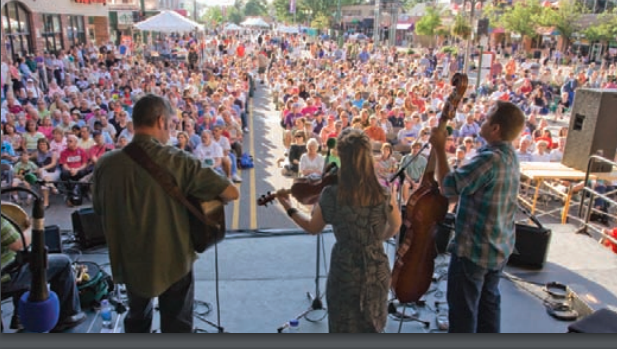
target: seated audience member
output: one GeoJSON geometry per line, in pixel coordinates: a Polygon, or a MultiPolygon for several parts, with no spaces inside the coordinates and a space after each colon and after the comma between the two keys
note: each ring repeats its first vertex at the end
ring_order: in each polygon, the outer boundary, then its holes
{"type": "MultiPolygon", "coordinates": [[[[46,275],[50,290],[57,294],[60,304],[60,312],[59,321],[51,332],[61,332],[74,327],[84,322],[87,318],[85,313],[81,311],[79,294],[70,258],[63,254],[49,254],[47,264],[46,275]]],[[[2,216],[1,221],[1,258],[3,267],[1,289],[2,293],[17,293],[28,291],[31,285],[32,275],[28,264],[16,265],[16,253],[28,247],[31,242],[31,228],[29,227],[22,232],[23,238],[18,229],[2,216]]],[[[18,307],[17,297],[13,297],[14,307],[18,307]]],[[[18,323],[16,327],[22,327],[18,323]]]]}

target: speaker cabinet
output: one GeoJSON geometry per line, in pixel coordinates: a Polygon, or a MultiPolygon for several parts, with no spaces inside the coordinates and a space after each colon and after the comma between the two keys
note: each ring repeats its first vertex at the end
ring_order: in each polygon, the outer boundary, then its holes
{"type": "Polygon", "coordinates": [[[83,208],[72,212],[72,224],[76,239],[79,245],[83,248],[89,248],[104,245],[106,244],[106,240],[103,231],[101,218],[96,214],[92,208],[83,208]]]}
{"type": "MultiPolygon", "coordinates": [[[[587,170],[590,155],[600,155],[610,160],[614,160],[617,147],[617,91],[606,89],[577,89],[571,114],[570,125],[562,162],[565,165],[583,171],[587,170]]],[[[596,162],[591,172],[612,172],[612,166],[596,162]]]]}
{"type": "Polygon", "coordinates": [[[48,249],[48,253],[52,254],[63,253],[62,237],[59,225],[53,225],[51,226],[47,226],[44,228],[45,236],[45,245],[48,249]]]}

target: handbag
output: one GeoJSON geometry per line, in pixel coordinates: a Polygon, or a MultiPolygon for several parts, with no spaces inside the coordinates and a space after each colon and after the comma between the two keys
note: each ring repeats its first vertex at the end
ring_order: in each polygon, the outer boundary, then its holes
{"type": "Polygon", "coordinates": [[[202,202],[198,199],[193,197],[185,197],[176,183],[174,177],[167,171],[153,161],[141,147],[134,143],[131,143],[122,150],[134,161],[145,169],[150,175],[165,191],[168,195],[186,208],[189,214],[190,234],[194,249],[196,252],[200,253],[224,239],[226,230],[224,206],[222,202],[217,200],[202,202]]]}

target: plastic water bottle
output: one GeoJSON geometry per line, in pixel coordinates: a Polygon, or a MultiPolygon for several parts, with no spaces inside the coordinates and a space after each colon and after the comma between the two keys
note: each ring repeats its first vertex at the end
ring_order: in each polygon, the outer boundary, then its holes
{"type": "Polygon", "coordinates": [[[293,319],[289,321],[289,329],[288,333],[299,333],[300,331],[299,324],[299,320],[295,319],[293,319]]]}
{"type": "Polygon", "coordinates": [[[109,304],[108,300],[102,300],[101,305],[100,313],[102,324],[101,334],[102,333],[113,333],[112,322],[112,310],[109,304]]]}

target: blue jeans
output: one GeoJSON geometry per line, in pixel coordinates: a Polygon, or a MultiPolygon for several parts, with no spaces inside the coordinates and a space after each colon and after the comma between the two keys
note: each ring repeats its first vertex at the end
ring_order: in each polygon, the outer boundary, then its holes
{"type": "Polygon", "coordinates": [[[500,304],[501,298],[498,286],[505,262],[498,269],[492,270],[483,268],[465,258],[460,258],[452,254],[448,273],[447,298],[449,309],[449,333],[500,333],[500,304]]]}
{"type": "MultiPolygon", "coordinates": [[[[71,264],[72,263],[69,257],[63,254],[50,254],[48,257],[48,267],[46,273],[47,281],[49,282],[50,288],[58,296],[60,303],[60,315],[59,320],[60,322],[69,317],[75,315],[81,311],[79,292],[77,288],[75,278],[71,264]]],[[[2,292],[12,293],[29,290],[31,285],[32,277],[28,263],[17,271],[10,274],[11,279],[2,285],[2,292]]]]}
{"type": "Polygon", "coordinates": [[[237,159],[235,153],[232,151],[230,151],[228,155],[229,158],[231,163],[231,173],[232,175],[236,175],[237,173],[237,159]]]}

